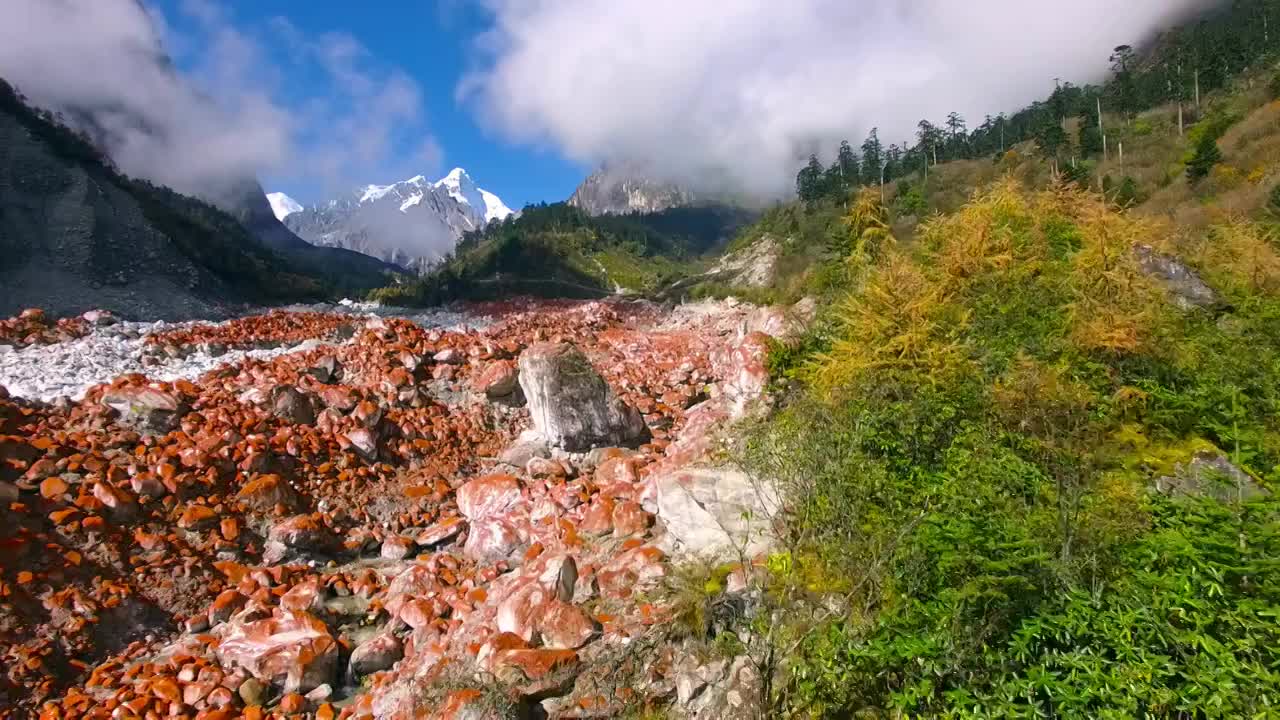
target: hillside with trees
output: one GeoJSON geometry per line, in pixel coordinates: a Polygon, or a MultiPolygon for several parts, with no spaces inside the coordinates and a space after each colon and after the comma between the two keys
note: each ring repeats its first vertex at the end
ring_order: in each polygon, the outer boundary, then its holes
{"type": "Polygon", "coordinates": [[[430,305],[457,299],[482,300],[525,294],[550,297],[600,297],[617,292],[654,292],[700,266],[703,256],[720,248],[755,216],[749,211],[722,206],[670,208],[659,212],[593,216],[569,203],[530,205],[518,215],[467,235],[437,269],[417,281],[377,290],[371,297],[391,304],[430,305]]]}

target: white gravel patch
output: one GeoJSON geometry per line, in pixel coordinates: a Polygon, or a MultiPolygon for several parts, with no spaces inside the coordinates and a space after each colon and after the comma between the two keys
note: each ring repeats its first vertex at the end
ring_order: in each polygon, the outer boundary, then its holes
{"type": "MultiPolygon", "coordinates": [[[[169,381],[195,378],[209,371],[250,358],[267,359],[290,353],[305,351],[329,344],[316,340],[308,340],[297,345],[266,349],[245,350],[231,349],[216,356],[195,348],[185,357],[153,356],[149,365],[143,362],[147,335],[186,326],[192,323],[149,323],[123,322],[115,325],[94,328],[86,337],[50,345],[36,345],[20,349],[0,344],[0,383],[12,396],[48,402],[64,397],[74,401],[81,399],[90,388],[129,373],[141,373],[154,380],[169,381]]],[[[349,305],[298,306],[290,309],[331,312],[345,312],[359,316],[404,317],[424,326],[457,329],[478,326],[477,321],[457,312],[375,307],[361,303],[349,305]]]]}

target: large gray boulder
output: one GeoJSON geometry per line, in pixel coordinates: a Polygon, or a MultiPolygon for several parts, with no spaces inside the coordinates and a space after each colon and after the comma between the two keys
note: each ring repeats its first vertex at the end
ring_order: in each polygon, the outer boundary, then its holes
{"type": "Polygon", "coordinates": [[[636,409],[625,404],[613,391],[578,348],[568,343],[537,343],[526,349],[519,358],[519,382],[527,401],[535,428],[551,445],[570,451],[585,451],[597,446],[630,444],[644,437],[647,431],[644,421],[636,409]]]}

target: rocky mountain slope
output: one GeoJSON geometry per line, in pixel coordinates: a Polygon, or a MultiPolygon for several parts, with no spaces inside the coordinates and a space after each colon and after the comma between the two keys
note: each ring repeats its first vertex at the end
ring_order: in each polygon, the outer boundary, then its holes
{"type": "Polygon", "coordinates": [[[348,196],[289,212],[282,218],[288,228],[314,245],[352,250],[406,267],[425,270],[450,252],[464,234],[482,229],[489,223],[509,216],[513,213],[497,196],[478,187],[464,169],[456,168],[442,179],[431,182],[420,176],[386,186],[369,185],[348,196]]]}
{"type": "Polygon", "coordinates": [[[7,84],[0,84],[0,275],[0,312],[14,312],[35,304],[62,315],[103,307],[131,317],[166,318],[221,315],[244,303],[316,296],[325,290],[322,282],[292,269],[252,237],[234,218],[204,203],[118,174],[108,159],[83,138],[26,105],[7,84]]]}
{"type": "Polygon", "coordinates": [[[675,184],[652,180],[630,170],[617,168],[601,168],[590,175],[583,181],[568,200],[568,204],[581,209],[591,215],[622,214],[637,212],[650,213],[694,204],[697,199],[693,193],[675,184]]]}

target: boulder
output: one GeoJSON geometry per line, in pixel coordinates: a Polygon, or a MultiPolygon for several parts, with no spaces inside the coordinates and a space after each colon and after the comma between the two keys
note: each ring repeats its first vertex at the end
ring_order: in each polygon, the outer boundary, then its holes
{"type": "Polygon", "coordinates": [[[278,611],[272,617],[245,623],[229,623],[223,626],[222,638],[215,650],[222,664],[239,666],[261,681],[279,686],[284,693],[307,692],[334,680],[339,656],[338,645],[323,622],[307,612],[278,611]]]}
{"type": "Polygon", "coordinates": [[[357,646],[352,652],[348,665],[348,674],[350,678],[356,679],[372,673],[390,669],[398,661],[403,658],[403,646],[400,640],[393,634],[389,632],[383,632],[357,646]]]}
{"type": "Polygon", "coordinates": [[[571,451],[585,451],[597,446],[633,443],[643,438],[647,431],[642,417],[636,409],[625,404],[614,392],[581,352],[571,343],[536,343],[524,351],[519,358],[519,382],[527,400],[535,428],[551,445],[571,451]]]}
{"type": "Polygon", "coordinates": [[[513,476],[505,474],[494,474],[470,480],[456,491],[456,499],[459,511],[466,518],[473,521],[502,514],[520,502],[523,498],[519,481],[513,476]]]}
{"type": "Polygon", "coordinates": [[[776,491],[765,483],[753,482],[749,476],[739,470],[714,468],[691,468],[672,472],[656,479],[658,516],[666,526],[668,537],[678,542],[680,546],[670,549],[705,558],[731,557],[741,550],[752,556],[769,549],[774,539],[771,520],[778,513],[780,506],[776,491]]]}
{"type": "Polygon", "coordinates": [[[318,381],[324,384],[333,384],[338,378],[341,367],[337,359],[331,355],[327,355],[318,359],[315,364],[306,371],[318,381]]]}
{"type": "Polygon", "coordinates": [[[118,413],[118,421],[144,435],[155,434],[165,434],[177,428],[180,420],[187,410],[186,405],[173,393],[152,387],[126,387],[106,391],[101,400],[102,404],[118,413]]]}
{"type": "Polygon", "coordinates": [[[547,459],[551,457],[550,449],[545,439],[535,431],[525,431],[517,438],[513,444],[501,453],[498,458],[499,462],[518,468],[525,468],[530,460],[536,458],[547,459]]]}
{"type": "Polygon", "coordinates": [[[270,513],[278,506],[283,506],[286,510],[295,511],[300,507],[301,499],[296,491],[279,475],[268,474],[259,477],[245,484],[236,495],[236,499],[247,509],[261,513],[270,513]]]}
{"type": "Polygon", "coordinates": [[[1143,272],[1158,282],[1170,295],[1175,305],[1185,310],[1197,308],[1209,308],[1219,305],[1221,301],[1216,292],[1206,284],[1196,272],[1172,256],[1162,254],[1149,245],[1139,244],[1134,247],[1139,266],[1143,272]]]}
{"type": "Polygon", "coordinates": [[[271,392],[272,414],[294,424],[305,425],[315,424],[316,414],[314,406],[310,397],[291,386],[285,385],[278,385],[271,392]]]}
{"type": "Polygon", "coordinates": [[[472,382],[472,389],[477,392],[482,393],[491,400],[509,397],[519,388],[518,379],[518,370],[513,362],[505,360],[491,362],[472,382]]]}
{"type": "Polygon", "coordinates": [[[1254,477],[1237,466],[1221,453],[1214,451],[1197,452],[1187,464],[1178,464],[1173,475],[1157,478],[1155,483],[1157,491],[1176,496],[1208,496],[1224,503],[1253,500],[1271,494],[1254,477]]]}

